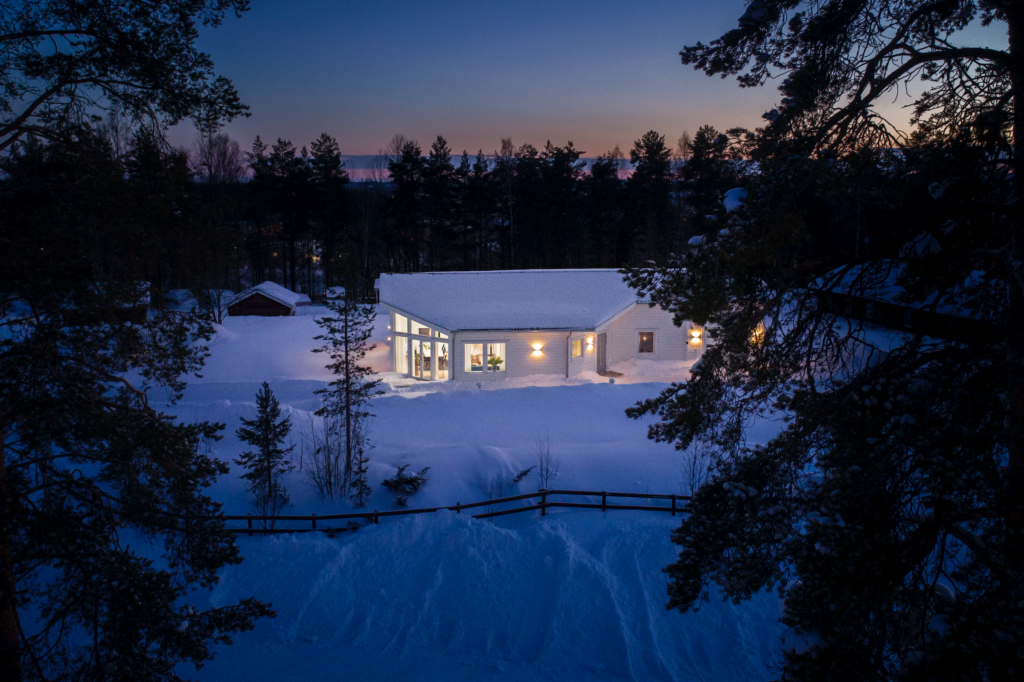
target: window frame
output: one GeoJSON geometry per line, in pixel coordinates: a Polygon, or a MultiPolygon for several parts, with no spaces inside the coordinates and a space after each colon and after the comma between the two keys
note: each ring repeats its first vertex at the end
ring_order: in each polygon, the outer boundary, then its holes
{"type": "Polygon", "coordinates": [[[583,343],[584,339],[583,338],[571,339],[571,356],[573,359],[582,357],[584,353],[583,343]]]}
{"type": "Polygon", "coordinates": [[[636,354],[639,357],[656,357],[658,350],[656,329],[636,329],[638,344],[636,354]],[[641,346],[642,340],[641,335],[651,334],[650,344],[651,346],[651,351],[642,351],[641,346]]]}
{"type": "Polygon", "coordinates": [[[452,378],[451,357],[453,344],[449,335],[440,331],[430,323],[426,323],[406,313],[393,309],[389,309],[392,344],[392,356],[395,362],[394,369],[398,373],[397,348],[399,338],[404,338],[406,346],[406,372],[400,372],[403,376],[426,381],[447,380],[437,378],[437,350],[439,344],[447,344],[449,348],[449,379],[452,378]],[[416,376],[413,367],[413,343],[416,339],[422,343],[431,343],[430,364],[430,379],[425,379],[421,376],[416,376]],[[407,331],[397,331],[398,323],[398,318],[404,318],[407,331]],[[418,333],[419,329],[429,329],[429,335],[422,335],[418,333]]]}
{"type": "Polygon", "coordinates": [[[496,378],[507,375],[509,368],[509,352],[510,342],[506,338],[485,340],[477,339],[471,339],[467,340],[460,338],[458,342],[461,347],[462,356],[460,366],[460,370],[465,377],[477,377],[482,376],[496,378]],[[478,371],[466,370],[468,354],[466,348],[474,345],[482,345],[483,362],[482,369],[478,371]],[[489,345],[503,344],[504,348],[503,367],[499,370],[490,370],[488,361],[492,356],[489,352],[489,345]]]}

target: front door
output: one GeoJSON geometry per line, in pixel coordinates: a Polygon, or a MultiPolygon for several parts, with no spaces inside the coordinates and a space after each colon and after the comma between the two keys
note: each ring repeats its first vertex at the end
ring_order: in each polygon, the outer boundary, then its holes
{"type": "Polygon", "coordinates": [[[606,349],[607,341],[607,337],[606,333],[601,333],[597,335],[597,357],[596,361],[597,365],[597,372],[600,374],[607,371],[606,349]]]}

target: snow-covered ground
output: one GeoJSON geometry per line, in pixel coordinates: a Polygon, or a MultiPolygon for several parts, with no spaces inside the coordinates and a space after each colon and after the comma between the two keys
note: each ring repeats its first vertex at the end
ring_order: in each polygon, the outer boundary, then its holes
{"type": "MultiPolygon", "coordinates": [[[[654,513],[553,510],[545,519],[529,513],[485,521],[446,512],[394,519],[333,538],[313,534],[240,539],[245,563],[225,570],[211,600],[222,605],[250,595],[273,603],[279,616],[238,637],[233,647],[219,647],[217,658],[197,673],[184,667],[180,673],[206,680],[536,680],[691,680],[767,679],[779,645],[778,605],[770,594],[738,606],[713,601],[696,614],[682,615],[664,610],[666,577],[660,570],[676,557],[668,535],[678,519],[654,513]]],[[[624,375],[613,384],[596,374],[572,379],[540,377],[476,383],[412,381],[387,372],[373,408],[369,509],[393,509],[395,497],[379,485],[403,463],[416,470],[429,466],[428,483],[409,500],[410,507],[431,507],[537,490],[535,474],[512,487],[512,476],[535,463],[538,440],[546,440],[561,465],[551,487],[684,494],[681,452],[645,439],[647,423],[626,419],[625,408],[688,376],[686,364],[642,362],[611,367],[624,375]]],[[[211,356],[201,378],[192,378],[183,400],[167,410],[185,421],[205,419],[227,423],[224,439],[212,445],[216,456],[228,462],[243,449],[233,433],[241,418],[255,416],[254,394],[266,379],[292,419],[297,446],[318,402],[313,392],[331,380],[324,355],[312,353],[319,331],[314,314],[288,318],[227,318],[210,345],[211,356]]],[[[322,502],[298,469],[286,478],[292,502],[285,514],[351,512],[348,502],[322,502]]],[[[248,513],[243,482],[234,470],[211,491],[231,515],[248,513]]],[[[388,348],[380,324],[367,362],[380,372],[386,369],[388,348]]],[[[753,442],[762,442],[774,428],[768,423],[748,434],[753,442]]]]}

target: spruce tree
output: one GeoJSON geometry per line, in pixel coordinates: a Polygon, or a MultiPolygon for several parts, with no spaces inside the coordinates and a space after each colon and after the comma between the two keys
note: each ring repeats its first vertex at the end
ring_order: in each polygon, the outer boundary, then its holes
{"type": "MultiPolygon", "coordinates": [[[[248,470],[242,477],[248,481],[253,506],[263,516],[275,516],[288,504],[289,496],[281,477],[294,467],[288,457],[295,446],[281,447],[291,430],[290,416],[280,420],[281,410],[279,402],[272,392],[266,381],[257,394],[257,418],[252,420],[241,418],[242,426],[235,431],[241,441],[253,448],[243,453],[234,462],[248,470]]],[[[264,528],[273,527],[273,521],[264,520],[264,528]]]]}
{"type": "Polygon", "coordinates": [[[381,379],[368,379],[373,373],[371,368],[359,364],[367,352],[374,349],[377,345],[368,343],[376,315],[375,307],[358,303],[352,295],[346,292],[343,298],[329,301],[328,305],[332,314],[321,317],[317,322],[326,332],[314,338],[325,343],[313,351],[327,353],[331,361],[327,366],[337,378],[326,388],[316,391],[323,401],[316,414],[323,417],[331,416],[339,431],[336,437],[344,439],[344,469],[342,487],[358,506],[363,506],[371,490],[366,476],[371,446],[368,437],[368,418],[373,416],[368,410],[368,405],[373,396],[383,394],[377,388],[381,379]]]}

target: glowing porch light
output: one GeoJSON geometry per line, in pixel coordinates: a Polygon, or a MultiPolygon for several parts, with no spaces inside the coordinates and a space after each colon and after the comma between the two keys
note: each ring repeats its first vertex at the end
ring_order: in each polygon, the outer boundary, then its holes
{"type": "Polygon", "coordinates": [[[587,350],[592,350],[594,346],[594,339],[591,335],[586,338],[587,350]]]}
{"type": "Polygon", "coordinates": [[[693,327],[688,331],[691,337],[690,342],[695,345],[702,343],[702,334],[703,330],[698,327],[693,327]]]}
{"type": "Polygon", "coordinates": [[[544,344],[541,342],[535,342],[531,344],[533,351],[530,355],[534,357],[539,357],[543,356],[542,350],[544,344]]]}

